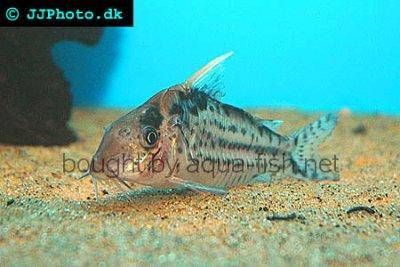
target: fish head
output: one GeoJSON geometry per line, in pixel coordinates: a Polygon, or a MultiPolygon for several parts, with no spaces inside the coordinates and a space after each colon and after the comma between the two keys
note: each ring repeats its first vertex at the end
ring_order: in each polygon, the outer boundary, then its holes
{"type": "Polygon", "coordinates": [[[166,160],[166,155],[171,146],[169,135],[170,121],[170,106],[171,96],[176,96],[174,90],[165,89],[157,94],[144,104],[121,117],[105,128],[104,134],[100,144],[92,160],[90,172],[95,178],[103,179],[112,178],[148,185],[152,185],[155,174],[161,175],[161,171],[154,172],[155,164],[164,164],[162,161],[166,160]]]}
{"type": "MultiPolygon", "coordinates": [[[[98,150],[93,157],[90,172],[94,178],[113,178],[148,185],[154,186],[164,174],[154,164],[158,163],[166,166],[166,160],[176,160],[170,158],[176,156],[175,149],[187,145],[187,141],[177,129],[182,129],[176,125],[182,125],[182,121],[187,121],[185,110],[187,106],[183,107],[181,103],[191,101],[190,92],[196,88],[202,88],[202,81],[212,81],[213,73],[225,60],[231,56],[232,51],[216,58],[195,73],[183,83],[173,86],[158,93],[142,105],[110,124],[106,129],[98,150]]],[[[203,103],[203,97],[200,102],[203,103]]]]}

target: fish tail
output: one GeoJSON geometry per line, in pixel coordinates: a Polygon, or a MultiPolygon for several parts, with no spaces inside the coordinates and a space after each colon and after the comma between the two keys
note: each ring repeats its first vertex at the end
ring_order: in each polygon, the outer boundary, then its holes
{"type": "Polygon", "coordinates": [[[293,175],[297,178],[305,179],[328,180],[338,180],[339,176],[338,172],[333,170],[331,165],[328,172],[326,167],[323,171],[320,164],[321,162],[317,152],[319,145],[328,138],[336,127],[338,120],[338,115],[332,113],[323,116],[316,121],[293,133],[291,137],[294,144],[291,154],[293,167],[293,175]]]}

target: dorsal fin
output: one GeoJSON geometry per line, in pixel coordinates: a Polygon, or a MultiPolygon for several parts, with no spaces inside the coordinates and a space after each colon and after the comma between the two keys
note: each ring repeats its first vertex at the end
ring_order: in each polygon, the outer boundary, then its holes
{"type": "Polygon", "coordinates": [[[267,127],[272,130],[277,131],[279,128],[283,123],[283,121],[279,120],[263,120],[261,121],[262,125],[263,125],[267,127]]]}
{"type": "Polygon", "coordinates": [[[207,64],[195,73],[188,79],[187,79],[183,85],[186,90],[189,90],[201,87],[203,86],[199,86],[202,82],[208,78],[212,79],[211,80],[215,80],[215,76],[214,79],[213,78],[213,72],[215,75],[215,69],[216,71],[226,59],[230,57],[233,53],[232,51],[229,52],[224,54],[214,59],[207,64]]]}
{"type": "Polygon", "coordinates": [[[283,123],[283,121],[279,120],[272,120],[260,118],[256,116],[254,116],[254,118],[259,126],[264,126],[273,131],[276,132],[278,129],[283,123]]]}

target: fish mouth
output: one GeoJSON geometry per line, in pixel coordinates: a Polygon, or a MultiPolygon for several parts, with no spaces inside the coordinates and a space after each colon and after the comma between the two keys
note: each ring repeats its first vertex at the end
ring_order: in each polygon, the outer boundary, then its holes
{"type": "MultiPolygon", "coordinates": [[[[98,155],[96,154],[93,156],[89,172],[90,174],[100,180],[111,179],[118,179],[124,176],[125,170],[122,168],[126,165],[123,164],[126,159],[126,154],[122,153],[116,153],[111,155],[98,155]]],[[[140,156],[139,161],[143,160],[140,156]]]]}

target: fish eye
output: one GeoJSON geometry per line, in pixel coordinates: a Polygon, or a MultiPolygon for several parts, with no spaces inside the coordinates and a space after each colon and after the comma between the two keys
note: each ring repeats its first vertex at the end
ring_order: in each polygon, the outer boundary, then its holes
{"type": "Polygon", "coordinates": [[[149,146],[153,146],[157,141],[159,137],[158,132],[154,128],[150,126],[147,126],[142,129],[143,137],[148,147],[149,146]]]}

